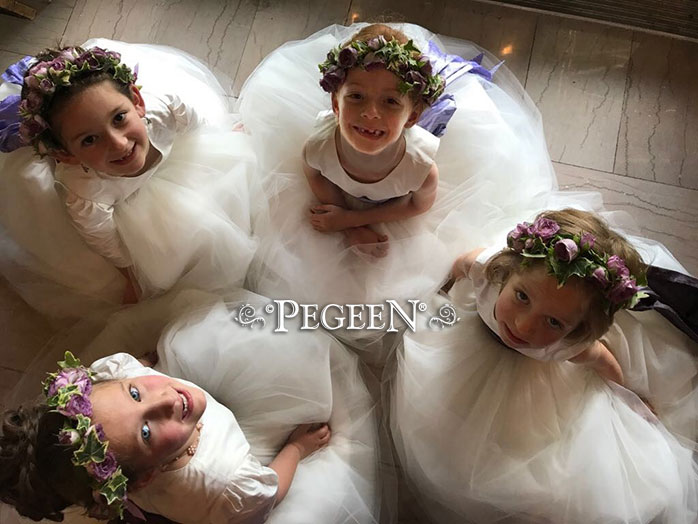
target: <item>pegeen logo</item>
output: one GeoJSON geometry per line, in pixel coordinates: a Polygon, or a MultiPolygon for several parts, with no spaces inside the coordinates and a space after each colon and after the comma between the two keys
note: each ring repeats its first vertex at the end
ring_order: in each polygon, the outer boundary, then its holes
{"type": "MultiPolygon", "coordinates": [[[[426,313],[428,306],[422,301],[411,299],[402,304],[395,300],[387,300],[383,303],[373,304],[329,304],[323,305],[299,303],[288,299],[277,299],[265,306],[259,316],[255,307],[250,304],[244,304],[233,310],[233,319],[244,327],[265,326],[267,322],[263,315],[270,315],[275,321],[274,333],[288,333],[287,322],[293,320],[300,323],[300,330],[315,330],[321,327],[330,331],[343,329],[353,331],[360,330],[398,332],[403,326],[413,332],[417,331],[417,321],[419,313],[426,313]]],[[[429,318],[426,323],[431,329],[451,327],[460,320],[454,307],[450,304],[444,304],[438,309],[438,314],[429,318]]]]}

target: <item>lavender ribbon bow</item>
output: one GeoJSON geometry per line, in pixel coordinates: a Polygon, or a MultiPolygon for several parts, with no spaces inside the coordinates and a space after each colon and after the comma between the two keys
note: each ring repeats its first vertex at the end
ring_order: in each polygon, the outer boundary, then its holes
{"type": "MultiPolygon", "coordinates": [[[[493,75],[503,62],[501,62],[489,70],[481,65],[484,54],[480,54],[471,60],[467,60],[459,56],[442,52],[433,41],[429,41],[427,55],[431,64],[434,74],[439,74],[444,78],[446,86],[467,73],[478,75],[491,83],[493,75]]],[[[420,117],[418,125],[438,137],[445,133],[447,124],[457,109],[453,95],[445,93],[433,104],[424,111],[420,117]]]]}
{"type": "MultiPolygon", "coordinates": [[[[10,152],[25,145],[22,141],[19,134],[19,130],[21,119],[18,110],[21,99],[21,95],[9,95],[0,102],[0,151],[5,152],[10,152]]],[[[26,56],[8,67],[6,71],[1,75],[2,79],[7,82],[18,85],[22,85],[24,76],[33,58],[30,56],[26,56]]]]}

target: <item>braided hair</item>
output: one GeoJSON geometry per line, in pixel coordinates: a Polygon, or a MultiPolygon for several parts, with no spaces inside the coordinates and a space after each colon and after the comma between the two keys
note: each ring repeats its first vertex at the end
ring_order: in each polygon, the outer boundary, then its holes
{"type": "Polygon", "coordinates": [[[59,445],[58,434],[66,419],[59,413],[52,411],[43,402],[32,406],[8,410],[2,415],[2,433],[0,437],[0,500],[15,507],[19,514],[37,521],[43,519],[62,521],[64,508],[76,504],[87,507],[91,504],[92,498],[88,475],[83,468],[75,468],[71,461],[72,449],[59,445]]]}

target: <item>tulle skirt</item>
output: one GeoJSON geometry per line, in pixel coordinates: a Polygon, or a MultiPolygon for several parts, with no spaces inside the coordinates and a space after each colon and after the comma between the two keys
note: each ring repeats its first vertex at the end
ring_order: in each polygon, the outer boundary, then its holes
{"type": "Polygon", "coordinates": [[[470,281],[460,281],[450,297],[435,296],[432,309],[449,302],[462,305],[457,310],[458,323],[438,331],[407,332],[396,352],[395,368],[386,372],[390,383],[390,426],[401,466],[415,495],[435,523],[473,522],[560,523],[694,523],[698,517],[698,468],[693,456],[698,429],[698,355],[695,344],[654,311],[635,313],[620,310],[609,334],[603,340],[620,360],[627,387],[647,398],[657,412],[658,418],[631,391],[604,382],[593,370],[568,362],[541,362],[525,357],[501,344],[483,323],[476,311],[470,281]]]}
{"type": "MultiPolygon", "coordinates": [[[[533,197],[555,187],[555,178],[548,156],[538,112],[507,68],[498,69],[493,83],[473,74],[464,75],[445,87],[455,97],[457,109],[442,140],[436,157],[440,178],[437,200],[429,211],[412,219],[379,225],[389,238],[388,256],[377,258],[356,247],[347,248],[341,233],[322,234],[312,230],[307,212],[316,201],[303,175],[301,153],[305,139],[311,134],[317,113],[330,107],[330,96],[319,87],[318,65],[332,47],[349,39],[362,25],[348,27],[331,26],[301,41],[288,43],[271,53],[252,74],[241,90],[239,111],[254,144],[270,204],[269,214],[259,222],[260,246],[247,278],[251,289],[274,298],[283,298],[316,304],[359,304],[382,303],[386,300],[425,299],[438,289],[458,252],[474,247],[497,226],[487,219],[491,216],[515,217],[529,209],[533,197]],[[478,217],[478,226],[472,226],[468,219],[478,217]],[[514,186],[517,190],[502,190],[514,186]]],[[[483,51],[469,42],[441,38],[415,25],[403,25],[403,30],[423,51],[430,40],[448,51],[471,59],[483,51]]],[[[334,333],[352,346],[379,352],[383,360],[388,344],[378,333],[339,331],[334,333]]],[[[487,54],[483,64],[493,66],[494,58],[487,54]]]]}
{"type": "MultiPolygon", "coordinates": [[[[256,183],[254,158],[247,137],[242,133],[222,131],[216,135],[196,134],[179,141],[152,181],[134,195],[116,212],[119,230],[136,260],[137,274],[145,296],[156,294],[182,281],[183,285],[210,290],[229,289],[243,281],[255,244],[251,237],[250,212],[251,184],[256,183]]],[[[28,146],[9,153],[0,155],[0,262],[0,272],[28,303],[41,312],[56,318],[79,318],[97,309],[105,310],[122,300],[125,280],[112,265],[89,248],[75,230],[54,187],[54,162],[49,158],[39,159],[28,146]]],[[[170,47],[126,43],[96,38],[85,43],[86,47],[96,45],[120,52],[125,63],[138,68],[138,83],[154,93],[175,93],[214,129],[231,130],[233,121],[223,89],[209,70],[190,55],[170,47]]],[[[7,83],[2,86],[3,93],[9,94],[17,86],[7,83]]]]}

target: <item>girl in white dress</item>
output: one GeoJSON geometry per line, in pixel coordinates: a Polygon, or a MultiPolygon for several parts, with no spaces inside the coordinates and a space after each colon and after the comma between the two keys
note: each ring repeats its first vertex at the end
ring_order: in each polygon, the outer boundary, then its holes
{"type": "Polygon", "coordinates": [[[32,145],[44,159],[35,162],[23,147],[2,157],[3,171],[13,171],[12,181],[7,183],[2,221],[6,236],[1,266],[6,277],[30,303],[55,315],[70,316],[104,302],[132,302],[140,298],[155,295],[178,285],[216,291],[241,286],[255,247],[250,224],[250,187],[256,166],[245,134],[232,132],[233,118],[227,111],[222,89],[201,63],[174,49],[155,46],[132,46],[118,42],[92,41],[83,47],[49,50],[27,63],[22,81],[19,133],[24,143],[32,145]],[[25,205],[40,210],[27,220],[20,220],[15,209],[25,205]],[[143,88],[136,87],[135,68],[139,70],[143,88]],[[127,66],[118,51],[125,52],[132,67],[127,66]],[[84,243],[65,224],[71,222],[84,243]],[[56,205],[60,199],[65,210],[58,214],[56,205]],[[55,191],[48,176],[55,175],[55,191]],[[98,257],[86,252],[85,243],[98,257]]]}
{"type": "Polygon", "coordinates": [[[34,519],[47,518],[59,521],[64,509],[71,504],[83,506],[91,517],[102,519],[122,516],[125,508],[138,516],[130,501],[149,511],[170,516],[180,522],[264,522],[275,504],[279,504],[288,491],[299,461],[329,443],[330,431],[327,424],[299,426],[266,468],[250,452],[249,446],[233,414],[194,384],[173,379],[144,366],[133,357],[122,353],[95,362],[91,369],[84,368],[69,352],[60,369],[45,384],[46,400],[34,406],[9,411],[4,414],[1,442],[3,487],[2,500],[15,506],[19,513],[34,519]]]}
{"type": "MultiPolygon", "coordinates": [[[[277,334],[245,315],[252,305],[260,312],[269,300],[241,290],[231,294],[226,302],[211,294],[188,290],[147,300],[111,315],[107,322],[80,322],[51,346],[46,346],[43,358],[34,363],[8,404],[15,405],[34,401],[38,379],[67,345],[74,348],[84,360],[99,359],[92,367],[101,382],[163,373],[198,385],[221,404],[208,401],[200,434],[201,442],[189,465],[179,469],[158,473],[141,489],[129,491],[129,496],[145,511],[160,514],[176,522],[238,522],[234,508],[270,507],[275,489],[266,481],[260,486],[256,479],[275,459],[298,425],[328,421],[332,437],[323,449],[299,463],[285,499],[268,515],[268,522],[279,524],[303,524],[307,522],[377,524],[382,509],[376,407],[358,369],[358,358],[322,331],[301,331],[293,320],[289,321],[289,333],[277,334]],[[154,371],[125,354],[107,356],[116,349],[138,354],[156,346],[159,359],[154,371]],[[250,455],[258,465],[237,470],[239,458],[250,455]],[[208,420],[205,414],[215,405],[208,420]],[[247,493],[249,501],[240,500],[247,493]]],[[[17,522],[16,513],[0,507],[0,520],[9,524],[17,522]]],[[[68,522],[75,523],[74,510],[69,510],[68,522]]],[[[251,511],[250,517],[265,514],[251,511]]]]}
{"type": "MultiPolygon", "coordinates": [[[[402,465],[415,492],[436,522],[460,522],[649,523],[693,523],[698,516],[698,471],[693,454],[696,443],[698,355],[695,343],[654,311],[628,312],[643,295],[638,287],[646,269],[634,248],[592,213],[569,209],[541,213],[533,224],[521,223],[507,237],[509,247],[473,251],[457,259],[453,276],[469,279],[456,283],[451,296],[464,305],[455,311],[460,322],[447,329],[406,335],[398,352],[397,370],[391,392],[391,429],[402,465]],[[467,287],[474,288],[474,304],[467,287]]],[[[446,303],[445,297],[436,297],[436,308],[446,303]]]]}
{"type": "MultiPolygon", "coordinates": [[[[462,246],[478,247],[478,240],[472,229],[460,227],[467,217],[486,217],[495,212],[526,213],[532,196],[552,188],[555,182],[540,124],[540,116],[514,76],[503,67],[492,76],[497,61],[490,55],[483,56],[482,50],[468,42],[440,38],[414,25],[367,26],[360,24],[351,27],[331,26],[300,42],[290,42],[271,53],[250,76],[241,90],[239,110],[255,147],[270,205],[269,215],[260,218],[257,229],[261,242],[247,278],[252,289],[271,298],[284,298],[312,304],[377,304],[388,300],[427,299],[439,288],[462,246]],[[528,181],[519,192],[500,191],[514,177],[528,181]],[[413,42],[401,44],[391,38],[398,30],[413,42]],[[444,93],[436,99],[442,74],[445,79],[444,93]],[[435,111],[447,121],[433,125],[435,111]]],[[[388,345],[377,332],[339,330],[333,333],[354,346],[379,354],[388,345]]]]}

